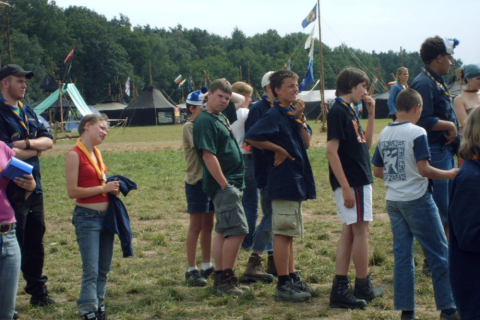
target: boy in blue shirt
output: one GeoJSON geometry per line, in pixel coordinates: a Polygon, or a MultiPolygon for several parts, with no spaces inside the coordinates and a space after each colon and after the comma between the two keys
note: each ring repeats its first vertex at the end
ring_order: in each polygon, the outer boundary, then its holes
{"type": "Polygon", "coordinates": [[[336,251],[336,276],[333,283],[330,299],[330,307],[355,309],[365,307],[368,302],[379,296],[383,296],[383,290],[373,288],[368,271],[369,245],[369,221],[372,221],[372,186],[373,178],[371,172],[369,152],[373,136],[375,112],[375,102],[372,97],[367,95],[368,76],[361,70],[353,68],[346,68],[337,76],[336,95],[336,101],[330,109],[327,118],[328,127],[327,136],[327,155],[329,162],[330,183],[332,187],[337,208],[337,213],[343,225],[341,237],[336,251]],[[352,106],[364,100],[368,114],[368,121],[367,130],[363,131],[358,115],[352,106]],[[353,294],[349,289],[348,271],[352,255],[356,272],[355,289],[353,294]]]}
{"type": "Polygon", "coordinates": [[[275,299],[297,302],[311,299],[310,287],[302,281],[294,266],[294,258],[293,237],[303,237],[302,201],[316,198],[315,184],[311,167],[306,150],[310,145],[311,131],[307,124],[304,114],[305,105],[302,100],[297,100],[298,88],[298,75],[288,70],[280,70],[270,75],[270,86],[275,97],[273,105],[257,123],[246,133],[245,140],[256,148],[269,150],[274,152],[273,166],[269,168],[268,183],[268,196],[272,201],[272,229],[274,236],[274,248],[273,253],[278,276],[278,282],[275,294],[275,299]]]}
{"type": "Polygon", "coordinates": [[[446,171],[437,169],[430,165],[430,154],[426,130],[414,124],[419,120],[422,113],[422,99],[419,93],[412,89],[405,89],[399,93],[396,100],[397,112],[397,120],[382,130],[372,162],[374,166],[374,176],[383,179],[387,190],[386,195],[386,208],[390,218],[393,237],[393,246],[395,262],[394,269],[394,305],[396,310],[402,310],[401,319],[414,319],[415,299],[415,268],[413,256],[414,237],[422,246],[431,267],[435,299],[438,310],[442,310],[440,319],[459,319],[452,294],[448,272],[448,246],[437,207],[433,200],[428,179],[453,179],[457,172],[457,168],[446,171]]]}

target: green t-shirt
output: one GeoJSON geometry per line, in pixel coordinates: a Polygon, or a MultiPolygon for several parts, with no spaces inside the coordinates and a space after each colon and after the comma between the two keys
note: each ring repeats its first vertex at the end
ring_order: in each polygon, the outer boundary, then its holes
{"type": "Polygon", "coordinates": [[[223,173],[229,184],[233,185],[240,189],[244,189],[244,164],[242,155],[239,147],[235,139],[229,130],[219,121],[211,115],[203,111],[195,121],[193,132],[194,146],[204,169],[203,172],[203,189],[208,196],[213,198],[216,192],[221,188],[205,166],[202,156],[202,150],[204,149],[216,155],[223,173]]]}
{"type": "Polygon", "coordinates": [[[226,116],[230,123],[231,124],[233,124],[238,119],[237,117],[236,108],[234,104],[230,102],[227,106],[223,111],[222,113],[226,116]]]}

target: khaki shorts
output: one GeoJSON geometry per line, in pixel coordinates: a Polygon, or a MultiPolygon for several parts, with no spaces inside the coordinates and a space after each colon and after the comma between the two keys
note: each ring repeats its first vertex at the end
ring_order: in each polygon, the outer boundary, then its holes
{"type": "Polygon", "coordinates": [[[303,238],[304,229],[303,225],[302,208],[302,202],[300,201],[276,200],[272,200],[272,230],[274,235],[281,235],[299,238],[303,238]]]}
{"type": "Polygon", "coordinates": [[[215,228],[215,232],[222,234],[226,237],[230,236],[248,234],[248,227],[242,203],[242,191],[232,185],[228,185],[224,190],[218,190],[213,199],[215,210],[215,215],[216,221],[215,228]]]}

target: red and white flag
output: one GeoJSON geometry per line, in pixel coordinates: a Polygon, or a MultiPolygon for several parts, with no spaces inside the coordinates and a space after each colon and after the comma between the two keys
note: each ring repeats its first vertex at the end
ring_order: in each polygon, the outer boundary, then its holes
{"type": "Polygon", "coordinates": [[[70,51],[66,57],[64,61],[65,64],[68,61],[72,59],[74,52],[75,46],[73,45],[70,51]]]}

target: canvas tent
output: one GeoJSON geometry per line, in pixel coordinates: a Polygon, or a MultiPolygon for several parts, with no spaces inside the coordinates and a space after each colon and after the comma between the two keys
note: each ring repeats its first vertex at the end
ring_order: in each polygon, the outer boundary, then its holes
{"type": "MultiPolygon", "coordinates": [[[[388,104],[387,104],[389,97],[389,92],[383,92],[385,93],[375,94],[374,93],[373,97],[376,103],[375,104],[375,118],[378,119],[383,119],[388,118],[389,113],[388,104]]],[[[365,119],[368,112],[363,112],[365,119]]]]}
{"type": "Polygon", "coordinates": [[[46,92],[52,92],[56,91],[59,87],[58,82],[51,76],[47,74],[46,74],[40,86],[40,88],[44,90],[46,92]]]}
{"type": "MultiPolygon", "coordinates": [[[[305,101],[305,113],[308,120],[316,120],[319,116],[321,112],[321,103],[320,105],[321,99],[320,90],[312,90],[310,91],[303,91],[298,94],[298,98],[299,98],[305,101]]],[[[324,90],[324,96],[327,104],[335,99],[335,90],[324,90]]]]}
{"type": "Polygon", "coordinates": [[[99,112],[106,115],[109,119],[119,119],[123,117],[122,112],[123,114],[123,110],[127,107],[127,105],[117,101],[106,100],[94,106],[95,109],[99,112]]]}
{"type": "Polygon", "coordinates": [[[129,125],[134,126],[143,126],[180,123],[180,108],[174,106],[165,98],[158,88],[151,85],[147,85],[141,94],[122,111],[121,118],[129,117],[129,125]]]}
{"type": "MultiPolygon", "coordinates": [[[[76,109],[82,116],[93,113],[92,112],[83,99],[76,87],[74,83],[70,83],[62,86],[62,94],[64,95],[68,94],[76,109]]],[[[60,93],[60,89],[58,89],[48,97],[42,102],[34,108],[35,114],[39,115],[46,111],[49,107],[55,107],[59,98],[60,93]]],[[[63,104],[64,101],[67,102],[62,96],[62,103],[64,110],[68,109],[68,104],[63,104]]]]}

